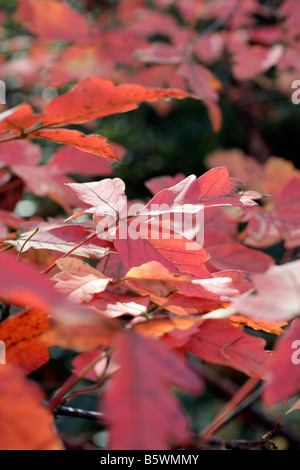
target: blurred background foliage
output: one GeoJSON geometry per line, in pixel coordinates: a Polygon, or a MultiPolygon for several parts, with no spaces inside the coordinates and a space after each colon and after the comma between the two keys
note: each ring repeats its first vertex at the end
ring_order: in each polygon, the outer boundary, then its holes
{"type": "MultiPolygon", "coordinates": [[[[138,198],[150,196],[148,192],[143,183],[154,176],[173,175],[180,172],[187,175],[193,173],[198,176],[206,170],[205,157],[214,150],[221,149],[239,148],[247,155],[253,156],[263,163],[269,156],[278,156],[292,161],[296,167],[300,167],[300,141],[299,137],[300,119],[299,107],[291,103],[291,97],[277,89],[260,86],[257,80],[237,83],[228,64],[222,60],[211,65],[210,69],[222,83],[219,102],[223,117],[222,127],[219,133],[213,132],[206,108],[201,101],[190,99],[173,102],[169,109],[162,106],[143,104],[137,109],[131,112],[98,119],[94,130],[112,141],[122,144],[127,151],[121,165],[115,164],[115,175],[125,180],[128,198],[138,198]],[[239,97],[232,99],[236,87],[239,97]]],[[[17,0],[0,0],[0,9],[8,15],[4,21],[5,31],[0,52],[4,53],[7,59],[20,57],[24,52],[9,53],[6,49],[5,40],[23,34],[20,24],[14,22],[12,14],[16,10],[17,0]]],[[[11,76],[6,80],[7,94],[7,107],[14,106],[27,101],[27,91],[23,89],[16,76],[11,76]]],[[[90,1],[73,0],[68,2],[80,12],[88,9],[95,16],[118,3],[112,0],[90,1]]],[[[48,100],[56,96],[57,92],[49,87],[46,91],[37,84],[30,92],[34,96],[43,95],[48,100]]],[[[37,142],[42,146],[44,162],[48,160],[58,145],[40,140],[37,142]]],[[[274,70],[270,69],[265,75],[268,80],[273,78],[274,70]]],[[[58,93],[63,94],[71,85],[61,87],[58,93]]],[[[266,1],[261,3],[273,3],[279,6],[282,2],[266,1]]],[[[204,27],[201,21],[198,26],[199,31],[204,27]]],[[[72,128],[83,130],[79,125],[72,128]]],[[[264,20],[260,18],[262,25],[264,20]]]]}

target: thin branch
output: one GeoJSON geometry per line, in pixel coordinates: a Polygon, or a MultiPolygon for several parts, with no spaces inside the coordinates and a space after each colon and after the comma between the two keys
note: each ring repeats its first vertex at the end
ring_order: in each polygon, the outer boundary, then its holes
{"type": "Polygon", "coordinates": [[[19,140],[24,138],[22,132],[18,133],[20,134],[15,134],[6,138],[0,140],[0,144],[3,143],[9,142],[10,141],[19,140]]]}
{"type": "Polygon", "coordinates": [[[65,403],[71,399],[84,395],[92,391],[93,391],[102,386],[105,381],[107,377],[104,377],[103,380],[99,381],[94,384],[90,386],[79,390],[71,394],[64,397],[64,403],[65,403]]]}
{"type": "MultiPolygon", "coordinates": [[[[269,439],[275,436],[280,429],[274,429],[260,439],[249,440],[227,439],[220,437],[212,437],[208,440],[207,445],[217,447],[235,450],[249,450],[250,448],[257,447],[264,449],[277,449],[276,445],[269,439]]],[[[99,429],[105,430],[107,426],[106,427],[105,415],[100,412],[83,410],[81,409],[60,405],[55,408],[54,413],[55,416],[67,416],[75,418],[80,418],[97,422],[99,429]]],[[[196,441],[201,440],[202,436],[192,434],[191,438],[196,441]]]]}
{"type": "Polygon", "coordinates": [[[103,422],[103,428],[105,427],[104,418],[104,414],[100,412],[93,411],[89,411],[75,408],[62,405],[58,405],[54,410],[54,415],[57,416],[59,415],[63,416],[67,416],[86,419],[101,422],[99,423],[103,422]]]}
{"type": "Polygon", "coordinates": [[[253,440],[243,440],[227,439],[220,437],[211,437],[207,444],[210,446],[214,446],[227,449],[236,450],[249,450],[252,448],[258,447],[265,450],[269,449],[276,450],[277,448],[276,444],[269,440],[265,438],[253,440]]]}
{"type": "Polygon", "coordinates": [[[102,269],[102,273],[105,274],[105,271],[107,267],[111,254],[112,253],[108,253],[104,262],[104,265],[102,269]]]}
{"type": "MultiPolygon", "coordinates": [[[[101,375],[98,379],[96,383],[90,386],[80,390],[76,391],[69,395],[64,398],[64,403],[73,398],[75,398],[84,394],[89,393],[89,392],[97,389],[103,386],[103,385],[106,381],[108,377],[107,375],[107,371],[109,363],[107,360],[105,368],[101,375]]],[[[103,351],[103,357],[107,357],[109,349],[103,351]]]]}
{"type": "Polygon", "coordinates": [[[48,406],[50,410],[54,409],[64,401],[65,396],[80,380],[84,378],[89,371],[102,359],[107,356],[109,349],[103,353],[93,360],[83,368],[81,369],[80,373],[76,374],[72,374],[62,386],[54,395],[49,402],[48,406]]]}
{"type": "Polygon", "coordinates": [[[23,136],[25,136],[35,132],[44,128],[44,126],[43,122],[38,122],[29,128],[25,129],[22,133],[23,136]]]}

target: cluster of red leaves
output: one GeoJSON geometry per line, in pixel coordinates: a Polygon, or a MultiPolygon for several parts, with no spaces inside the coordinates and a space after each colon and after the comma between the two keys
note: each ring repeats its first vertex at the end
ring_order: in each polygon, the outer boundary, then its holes
{"type": "MultiPolygon", "coordinates": [[[[250,78],[262,85],[261,75],[276,65],[275,87],[290,93],[290,83],[299,76],[299,48],[297,0],[286,0],[280,8],[267,3],[263,5],[257,0],[216,0],[209,2],[202,0],[184,1],[180,0],[154,1],[150,9],[147,0],[126,0],[118,3],[114,8],[99,10],[99,15],[86,11],[83,16],[65,2],[54,0],[19,0],[13,19],[32,35],[22,40],[14,38],[8,40],[1,58],[1,76],[5,78],[17,73],[24,87],[31,91],[32,85],[43,87],[61,87],[71,82],[87,79],[93,75],[108,78],[119,83],[135,83],[153,87],[172,87],[193,93],[205,101],[214,131],[220,130],[222,118],[218,103],[218,95],[223,85],[209,68],[229,54],[233,75],[240,83],[250,78]],[[196,28],[198,21],[205,25],[213,19],[214,27],[210,25],[199,32],[196,28]],[[12,53],[22,51],[22,55],[11,58],[12,53]],[[174,9],[181,18],[180,23],[173,14],[174,9]],[[265,20],[258,23],[256,17],[265,20]]],[[[42,131],[41,136],[45,138],[70,139],[64,132],[42,131]]],[[[76,139],[79,145],[94,145],[91,140],[77,134],[76,139]]],[[[232,95],[239,99],[242,88],[232,88],[232,95]]],[[[33,104],[40,106],[42,101],[32,97],[33,104]]],[[[164,104],[161,109],[167,109],[164,104]]]]}
{"type": "MultiPolygon", "coordinates": [[[[263,401],[268,405],[294,396],[299,390],[300,378],[297,366],[291,359],[295,340],[299,338],[300,261],[275,266],[275,260],[262,250],[282,241],[288,250],[299,246],[299,173],[289,166],[284,184],[272,191],[272,165],[263,167],[250,158],[234,152],[225,164],[237,171],[236,175],[216,160],[224,156],[212,155],[207,165],[212,168],[200,177],[180,175],[155,178],[145,183],[154,196],[135,211],[124,212],[125,184],[120,178],[97,179],[91,182],[77,183],[70,175],[78,174],[89,177],[112,176],[114,170],[105,162],[121,158],[123,150],[99,135],[86,135],[67,126],[135,109],[141,102],[173,98],[201,97],[207,105],[214,129],[220,129],[221,118],[217,103],[220,84],[207,67],[229,50],[234,64],[233,73],[238,80],[253,77],[276,64],[280,73],[291,67],[296,70],[298,40],[292,0],[287,0],[279,11],[283,20],[279,26],[259,27],[253,24],[253,14],[270,15],[270,10],[256,1],[155,1],[156,8],[148,9],[144,0],[120,2],[113,16],[109,11],[96,18],[88,14],[82,16],[66,3],[55,0],[19,0],[14,19],[33,35],[28,38],[26,56],[0,63],[3,74],[17,73],[29,90],[34,82],[56,87],[80,80],[75,87],[50,101],[39,113],[28,103],[3,112],[0,122],[2,136],[0,186],[6,198],[1,201],[0,226],[3,249],[11,248],[11,253],[0,253],[0,297],[2,302],[24,309],[0,322],[0,340],[5,341],[7,365],[0,366],[1,400],[0,405],[1,449],[62,449],[63,445],[53,425],[53,410],[64,401],[73,384],[83,377],[97,384],[102,393],[98,405],[109,431],[109,449],[164,449],[190,445],[191,435],[188,420],[175,393],[178,388],[192,394],[201,394],[205,386],[201,376],[187,361],[186,352],[202,361],[232,368],[251,378],[264,381],[263,401]],[[48,362],[51,345],[76,351],[72,377],[44,407],[41,389],[24,377],[48,362]],[[11,213],[22,196],[24,188],[39,197],[48,196],[60,204],[69,216],[65,221],[60,218],[23,220],[11,213]],[[200,244],[194,231],[187,238],[181,234],[175,214],[197,214],[202,212],[204,221],[204,245],[200,244]],[[40,146],[25,139],[44,139],[70,146],[60,148],[46,164],[41,165],[40,146]],[[192,27],[200,19],[230,23],[230,28],[197,34],[192,27]],[[267,351],[265,340],[249,333],[246,327],[280,336],[288,323],[288,328],[276,343],[275,351],[267,351]],[[45,254],[43,274],[34,266],[26,252],[36,254],[39,249],[45,254]],[[184,26],[179,25],[168,9],[172,5],[182,14],[184,26]],[[249,189],[242,190],[239,181],[243,169],[249,189]],[[169,42],[149,41],[158,35],[166,36],[169,42]],[[33,419],[40,432],[36,433],[30,425],[33,419]],[[130,83],[116,86],[111,80],[130,83]],[[65,47],[58,46],[57,41],[66,42],[65,47]],[[175,88],[163,89],[164,84],[175,88]]],[[[6,44],[10,53],[19,47],[15,37],[6,44]]]]}
{"type": "MultiPolygon", "coordinates": [[[[48,347],[54,345],[79,351],[84,354],[114,347],[111,363],[119,365],[100,372],[109,380],[100,406],[106,417],[111,433],[110,449],[165,449],[169,444],[186,445],[190,437],[187,421],[167,387],[172,384],[191,393],[199,393],[204,384],[185,362],[181,353],[188,352],[208,362],[229,366],[251,377],[265,379],[273,368],[273,359],[265,348],[265,341],[245,332],[242,325],[279,335],[284,324],[298,315],[299,287],[293,280],[299,277],[299,261],[276,267],[271,257],[242,244],[236,235],[237,223],[221,206],[256,212],[255,199],[262,197],[260,192],[239,191],[225,167],[216,167],[197,179],[192,176],[160,191],[135,215],[123,216],[117,204],[124,191],[124,183],[117,178],[88,183],[71,183],[70,187],[84,204],[79,214],[90,213],[94,218],[80,224],[58,222],[53,229],[53,222],[33,222],[40,230],[32,235],[32,229],[9,242],[20,251],[45,248],[65,253],[49,268],[49,281],[25,263],[21,263],[8,254],[2,254],[1,299],[6,302],[25,307],[24,311],[4,321],[0,327],[0,337],[6,342],[8,363],[21,367],[29,374],[49,360],[48,347]],[[209,242],[202,247],[194,240],[187,249],[189,240],[177,233],[172,221],[168,240],[164,236],[165,228],[158,217],[165,211],[164,202],[173,211],[189,204],[204,211],[209,242]],[[108,234],[97,230],[100,219],[112,211],[117,214],[116,231],[108,234]],[[221,221],[229,230],[225,245],[215,244],[221,221]],[[94,268],[81,258],[102,259],[94,268]],[[118,236],[126,224],[128,232],[128,238],[118,236]],[[251,259],[251,275],[245,271],[251,259]],[[233,254],[228,259],[228,249],[233,254]]],[[[275,402],[296,392],[293,375],[289,379],[291,390],[273,389],[272,385],[274,378],[266,381],[265,402],[275,402]]],[[[82,357],[84,367],[92,363],[90,354],[82,357]]],[[[276,360],[283,360],[281,353],[276,360]]],[[[287,355],[284,348],[284,361],[287,355]]]]}

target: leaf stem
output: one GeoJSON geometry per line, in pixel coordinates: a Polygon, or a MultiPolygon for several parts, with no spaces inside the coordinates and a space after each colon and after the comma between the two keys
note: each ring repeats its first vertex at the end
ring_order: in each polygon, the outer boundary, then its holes
{"type": "Polygon", "coordinates": [[[49,402],[48,406],[50,410],[54,410],[58,405],[62,403],[65,396],[80,380],[84,378],[87,373],[102,359],[107,356],[109,349],[94,359],[77,374],[72,374],[62,386],[54,395],[49,402]]]}
{"type": "Polygon", "coordinates": [[[207,428],[201,437],[201,441],[205,444],[210,438],[227,420],[238,405],[242,402],[258,383],[260,379],[254,378],[250,378],[242,385],[236,393],[227,403],[213,421],[207,428]]]}
{"type": "Polygon", "coordinates": [[[34,231],[25,241],[20,249],[18,253],[17,259],[20,260],[20,258],[25,246],[28,242],[39,230],[38,226],[34,231]]]}
{"type": "Polygon", "coordinates": [[[108,253],[104,262],[104,265],[102,269],[102,273],[104,274],[108,264],[110,257],[111,253],[108,253]]]}
{"type": "Polygon", "coordinates": [[[66,253],[65,253],[47,268],[46,270],[42,271],[42,274],[47,274],[53,269],[57,266],[56,261],[60,260],[65,258],[71,254],[77,249],[85,244],[90,241],[97,237],[97,233],[93,233],[95,234],[92,234],[75,246],[66,253]]]}

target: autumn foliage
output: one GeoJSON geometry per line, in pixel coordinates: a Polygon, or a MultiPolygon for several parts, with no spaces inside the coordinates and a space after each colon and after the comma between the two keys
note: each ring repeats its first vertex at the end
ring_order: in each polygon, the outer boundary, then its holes
{"type": "MultiPolygon", "coordinates": [[[[149,197],[127,198],[126,181],[114,174],[129,149],[99,134],[99,126],[107,117],[148,106],[163,119],[167,119],[180,100],[189,100],[205,111],[210,134],[218,136],[224,124],[222,99],[234,104],[250,94],[276,92],[290,99],[293,82],[300,77],[299,6],[297,0],[274,1],[242,0],[162,0],[80,1],[73,3],[55,0],[17,0],[15,8],[1,11],[3,45],[0,57],[0,70],[7,97],[0,115],[0,301],[0,339],[5,346],[5,363],[0,364],[0,449],[60,450],[74,448],[74,442],[56,424],[54,418],[68,412],[68,401],[76,397],[96,397],[96,408],[85,410],[84,418],[93,421],[108,438],[102,449],[130,450],[202,449],[214,445],[213,436],[254,389],[260,391],[261,405],[268,409],[294,399],[287,411],[297,413],[300,403],[296,400],[300,385],[300,262],[296,256],[300,245],[300,170],[289,160],[266,153],[256,126],[248,128],[253,156],[237,148],[220,148],[206,154],[205,173],[186,175],[184,156],[173,155],[181,160],[181,173],[155,176],[144,182],[149,197]],[[201,411],[201,401],[210,385],[210,371],[222,380],[232,374],[238,386],[218,415],[206,428],[193,423],[186,401],[196,400],[201,411]],[[50,199],[57,212],[44,216],[43,211],[27,215],[18,210],[29,196],[40,207],[50,199]],[[56,351],[65,359],[63,372],[57,369],[56,351]],[[22,91],[23,102],[14,102],[14,87],[22,91]],[[180,229],[185,217],[192,221],[188,231],[180,229]],[[50,142],[51,155],[45,155],[45,144],[50,142]],[[201,216],[201,225],[192,225],[201,216]]],[[[90,448],[90,439],[80,435],[73,440],[84,448],[90,448]]],[[[269,438],[262,438],[252,446],[270,448],[269,438]]],[[[263,116],[264,108],[254,107],[254,119],[263,116]]]]}

